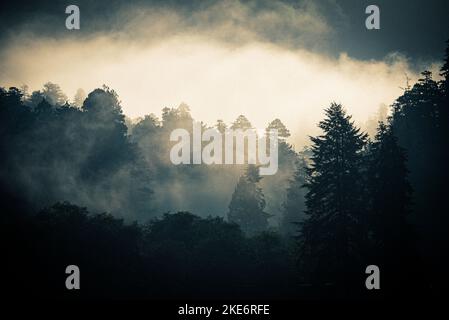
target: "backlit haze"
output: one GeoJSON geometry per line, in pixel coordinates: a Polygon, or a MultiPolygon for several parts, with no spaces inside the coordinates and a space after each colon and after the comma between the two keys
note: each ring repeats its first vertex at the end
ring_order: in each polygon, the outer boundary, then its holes
{"type": "MultiPolygon", "coordinates": [[[[9,41],[0,52],[0,82],[5,86],[29,85],[30,91],[40,89],[46,81],[58,83],[71,100],[79,87],[88,92],[105,84],[117,92],[121,100],[124,113],[132,119],[153,113],[160,117],[162,107],[177,107],[182,101],[190,106],[193,117],[212,126],[218,118],[230,123],[240,114],[245,114],[255,127],[264,128],[273,118],[280,118],[292,132],[291,142],[297,147],[308,143],[307,135],[317,134],[316,124],[323,116],[323,109],[333,101],[343,104],[356,122],[363,127],[368,119],[374,116],[382,104],[389,105],[402,93],[409,77],[412,84],[419,76],[405,55],[390,51],[381,59],[363,59],[350,57],[345,51],[333,52],[329,49],[337,32],[311,3],[298,8],[279,3],[271,8],[252,12],[247,4],[236,1],[214,4],[188,17],[174,8],[155,11],[150,9],[132,9],[115,13],[121,28],[89,33],[83,22],[83,10],[81,6],[81,32],[60,30],[55,36],[33,34],[33,22],[22,26],[14,41],[9,41]]],[[[436,71],[438,66],[427,60],[424,66],[436,71]]],[[[63,21],[58,28],[65,28],[63,21]]],[[[62,21],[67,17],[62,13],[62,21]]]]}

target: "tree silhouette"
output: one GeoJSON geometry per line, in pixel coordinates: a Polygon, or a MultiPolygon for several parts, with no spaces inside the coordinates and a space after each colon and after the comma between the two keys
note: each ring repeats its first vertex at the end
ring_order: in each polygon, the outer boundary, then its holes
{"type": "Polygon", "coordinates": [[[230,128],[233,130],[239,129],[244,130],[251,129],[252,127],[252,125],[248,119],[243,115],[239,115],[235,121],[232,124],[230,128]]]}
{"type": "Polygon", "coordinates": [[[443,61],[443,66],[441,67],[440,74],[443,78],[440,85],[444,96],[447,97],[449,94],[449,40],[447,40],[447,44],[443,61]]]}
{"type": "Polygon", "coordinates": [[[300,250],[299,263],[308,281],[319,284],[329,283],[339,286],[350,286],[361,267],[360,262],[362,257],[364,242],[364,232],[363,223],[364,217],[362,176],[361,172],[363,157],[363,153],[366,143],[366,134],[360,132],[351,121],[351,117],[346,114],[341,105],[334,103],[325,111],[326,119],[320,122],[319,126],[325,134],[312,138],[312,162],[308,168],[306,204],[306,219],[302,224],[299,240],[300,250]]]}
{"type": "Polygon", "coordinates": [[[441,89],[443,86],[432,79],[432,74],[428,71],[424,71],[420,80],[396,100],[393,106],[392,124],[394,133],[398,136],[399,145],[407,151],[411,185],[414,191],[414,206],[410,219],[416,226],[420,239],[420,250],[427,261],[434,277],[432,281],[434,286],[443,288],[444,284],[439,280],[444,272],[440,262],[448,259],[447,230],[449,223],[446,212],[449,208],[445,199],[445,191],[448,177],[447,168],[448,155],[447,148],[447,128],[448,120],[447,105],[444,101],[444,95],[441,89]]]}
{"type": "Polygon", "coordinates": [[[265,131],[269,132],[271,130],[277,130],[279,138],[284,139],[288,138],[291,135],[289,131],[281,121],[280,119],[276,119],[269,123],[269,124],[265,131]]]}
{"type": "Polygon", "coordinates": [[[76,93],[73,100],[73,105],[80,108],[83,105],[84,101],[86,98],[87,97],[85,91],[81,88],[79,88],[76,93]]]}
{"type": "Polygon", "coordinates": [[[250,235],[266,230],[268,225],[267,218],[268,220],[269,215],[263,211],[266,205],[262,191],[258,184],[261,179],[257,166],[253,165],[249,165],[246,170],[245,174],[241,176],[236,187],[229,205],[228,220],[237,224],[241,227],[244,232],[250,235]]]}
{"type": "Polygon", "coordinates": [[[50,104],[62,106],[63,105],[67,102],[68,98],[67,97],[62,91],[59,85],[49,82],[48,82],[44,84],[42,92],[43,96],[50,104]]]}
{"type": "Polygon", "coordinates": [[[287,189],[291,178],[294,174],[298,159],[298,155],[291,144],[287,143],[286,139],[290,136],[290,132],[283,123],[278,118],[269,123],[265,131],[265,134],[268,139],[269,135],[269,130],[276,129],[278,133],[278,171],[273,175],[266,176],[261,182],[261,186],[264,191],[264,193],[267,205],[266,210],[270,213],[272,217],[269,222],[279,228],[284,232],[288,230],[283,227],[283,216],[282,207],[287,195],[287,189]]]}
{"type": "Polygon", "coordinates": [[[224,134],[226,129],[227,129],[227,125],[223,122],[225,121],[219,119],[218,121],[217,119],[217,122],[215,126],[219,132],[223,135],[224,134]]]}
{"type": "Polygon", "coordinates": [[[306,170],[307,166],[304,158],[300,156],[297,161],[295,172],[289,183],[286,196],[286,200],[283,204],[282,218],[281,223],[281,230],[286,234],[290,236],[296,235],[299,223],[303,221],[304,217],[304,212],[306,208],[305,201],[306,190],[304,186],[306,182],[306,170]]]}
{"type": "Polygon", "coordinates": [[[370,146],[367,183],[370,202],[368,206],[370,210],[369,225],[373,248],[371,252],[373,261],[381,268],[385,285],[383,289],[387,290],[398,289],[404,290],[405,288],[418,287],[418,280],[411,284],[409,280],[412,274],[416,275],[420,265],[417,257],[415,236],[408,219],[411,209],[411,200],[412,190],[408,180],[408,170],[406,166],[406,151],[398,145],[398,140],[394,133],[392,127],[380,122],[375,140],[370,146]]]}

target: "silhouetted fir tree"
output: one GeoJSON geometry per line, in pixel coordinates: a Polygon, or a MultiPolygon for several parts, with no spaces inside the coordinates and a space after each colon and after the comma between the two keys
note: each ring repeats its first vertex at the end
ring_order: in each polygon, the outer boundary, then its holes
{"type": "Polygon", "coordinates": [[[449,230],[449,204],[447,200],[447,183],[449,180],[449,171],[447,167],[449,163],[449,149],[447,140],[449,136],[449,41],[448,39],[442,67],[440,71],[442,78],[439,84],[441,95],[438,111],[439,111],[438,136],[434,137],[439,159],[430,165],[434,166],[437,165],[438,169],[436,188],[436,200],[439,214],[437,219],[438,245],[436,246],[438,251],[437,259],[436,263],[438,272],[432,272],[435,276],[435,282],[441,291],[444,291],[449,285],[448,277],[446,275],[446,267],[449,262],[449,234],[447,230],[449,230]]]}
{"type": "Polygon", "coordinates": [[[258,167],[254,165],[248,165],[245,174],[241,176],[236,187],[229,205],[228,221],[238,224],[246,234],[251,235],[266,230],[268,226],[268,219],[269,215],[264,210],[266,204],[262,190],[258,184],[261,179],[258,167]]]}
{"type": "Polygon", "coordinates": [[[50,83],[52,82],[48,82],[44,84],[44,85],[42,90],[32,91],[31,95],[25,94],[24,97],[24,104],[33,108],[39,105],[39,104],[44,98],[51,106],[61,106],[65,104],[68,100],[67,96],[63,92],[58,84],[50,83]]]}
{"type": "Polygon", "coordinates": [[[433,145],[428,143],[435,137],[435,133],[438,116],[438,105],[440,101],[440,94],[437,82],[432,79],[432,74],[428,71],[421,72],[423,76],[411,89],[407,88],[402,96],[401,96],[393,103],[393,117],[392,119],[395,132],[398,136],[400,144],[416,156],[410,156],[410,164],[413,169],[412,174],[415,168],[419,171],[425,164],[425,158],[431,155],[435,149],[433,145]]]}
{"type": "Polygon", "coordinates": [[[223,135],[224,134],[226,129],[227,129],[227,125],[225,124],[223,120],[219,119],[218,121],[217,119],[217,122],[215,126],[218,131],[223,135]]]}
{"type": "Polygon", "coordinates": [[[230,128],[233,130],[239,129],[244,130],[251,129],[252,127],[252,125],[248,119],[243,115],[239,115],[235,121],[232,124],[230,128]]]}
{"type": "Polygon", "coordinates": [[[44,115],[44,116],[49,114],[50,113],[55,109],[53,105],[51,105],[44,97],[39,104],[35,107],[34,112],[40,116],[37,117],[44,115]]]}
{"type": "Polygon", "coordinates": [[[106,87],[92,91],[85,100],[82,108],[85,122],[84,124],[87,135],[91,134],[90,141],[91,145],[86,164],[82,169],[82,174],[85,179],[89,179],[94,181],[97,177],[101,178],[104,175],[108,175],[112,171],[117,169],[119,165],[127,161],[133,156],[134,152],[127,139],[127,128],[125,124],[125,120],[117,94],[111,89],[106,87]],[[115,161],[110,161],[113,156],[115,161]]]}
{"type": "Polygon", "coordinates": [[[414,207],[410,219],[416,226],[421,241],[419,243],[421,253],[433,271],[431,274],[433,286],[443,288],[441,279],[445,272],[443,265],[448,261],[447,251],[449,252],[447,232],[449,225],[447,212],[449,208],[446,199],[446,188],[448,178],[447,161],[447,129],[448,121],[442,88],[443,86],[432,79],[432,75],[429,71],[425,71],[422,78],[410,89],[405,91],[403,95],[397,99],[393,105],[394,110],[392,118],[393,131],[397,135],[400,146],[406,149],[408,157],[408,167],[410,171],[410,180],[414,193],[414,207]]]}
{"type": "Polygon", "coordinates": [[[347,115],[340,104],[333,103],[325,112],[327,118],[319,123],[319,127],[323,130],[324,134],[316,137],[311,137],[313,154],[311,158],[312,162],[307,170],[306,220],[301,224],[301,232],[298,238],[300,251],[299,260],[300,267],[305,276],[305,280],[315,284],[331,284],[341,289],[352,284],[363,271],[366,266],[361,265],[365,241],[363,191],[361,170],[363,158],[363,152],[366,145],[366,134],[361,132],[351,121],[351,117],[347,115]]]}
{"type": "Polygon", "coordinates": [[[13,106],[19,106],[21,103],[21,99],[22,101],[23,94],[19,89],[15,87],[11,87],[7,90],[1,87],[0,88],[0,106],[2,107],[1,111],[3,112],[8,110],[8,108],[11,112],[11,109],[15,107],[13,106]]]}
{"type": "Polygon", "coordinates": [[[190,113],[190,109],[188,105],[182,102],[177,108],[169,108],[165,107],[162,111],[162,127],[166,130],[171,132],[173,129],[182,128],[187,129],[191,134],[192,130],[192,123],[193,119],[190,113]]]}
{"type": "MultiPolygon", "coordinates": [[[[247,131],[247,130],[251,131],[254,129],[250,121],[243,115],[239,115],[235,121],[231,124],[230,129],[233,130],[240,130],[243,132],[247,131]]],[[[233,140],[233,153],[235,160],[239,156],[243,156],[240,153],[243,153],[244,158],[248,160],[248,152],[249,144],[248,137],[244,137],[243,142],[244,140],[243,149],[244,150],[238,150],[237,147],[237,139],[234,135],[233,140]],[[240,154],[238,155],[236,154],[238,153],[240,154]]],[[[223,146],[224,148],[224,144],[223,142],[223,146]]],[[[223,155],[225,154],[224,152],[223,155]]]]}
{"type": "Polygon", "coordinates": [[[396,289],[404,290],[418,287],[418,280],[411,283],[409,278],[417,276],[417,271],[421,265],[417,257],[415,235],[408,220],[411,209],[411,201],[412,189],[409,183],[406,154],[405,150],[399,146],[397,138],[394,134],[392,127],[379,122],[378,131],[374,141],[370,146],[368,170],[367,189],[370,201],[367,205],[370,209],[369,226],[371,239],[373,247],[370,251],[372,264],[377,265],[382,271],[383,289],[390,293],[396,289]]]}
{"type": "Polygon", "coordinates": [[[134,216],[147,214],[150,208],[151,183],[150,172],[136,144],[130,142],[120,102],[115,91],[105,86],[101,89],[96,89],[88,95],[83,104],[82,110],[84,135],[88,136],[88,151],[86,159],[82,164],[80,172],[83,180],[96,186],[96,190],[102,192],[108,201],[117,201],[117,209],[128,209],[134,216]],[[114,180],[122,176],[128,179],[120,180],[120,184],[115,184],[114,180]],[[114,190],[109,189],[114,184],[114,190]]]}
{"type": "MultiPolygon", "coordinates": [[[[275,119],[269,123],[265,131],[265,135],[268,139],[269,135],[269,131],[273,129],[277,130],[278,142],[278,169],[276,174],[267,176],[261,181],[261,187],[263,188],[267,205],[266,209],[272,216],[269,222],[277,227],[282,227],[282,207],[286,197],[287,190],[291,177],[295,171],[295,167],[298,156],[291,144],[289,144],[286,140],[290,135],[289,131],[280,119],[275,119]]],[[[267,153],[270,152],[270,147],[267,141],[267,153]]]]}
{"type": "Polygon", "coordinates": [[[24,104],[32,108],[35,108],[44,98],[44,97],[41,91],[33,91],[28,97],[24,99],[24,104]]]}
{"type": "MultiPolygon", "coordinates": [[[[449,135],[449,41],[448,39],[443,65],[440,71],[440,75],[442,78],[439,84],[441,94],[441,98],[438,110],[439,114],[439,119],[438,128],[440,129],[440,133],[438,138],[439,150],[441,153],[441,163],[444,167],[449,161],[449,148],[447,148],[447,138],[449,135]]],[[[445,175],[441,179],[445,181],[449,180],[449,175],[448,170],[444,170],[445,175]]]]}
{"type": "Polygon", "coordinates": [[[285,234],[291,236],[297,233],[299,224],[304,218],[304,212],[306,208],[305,203],[306,188],[304,186],[306,179],[306,163],[303,157],[301,156],[297,159],[296,169],[287,189],[286,199],[283,205],[281,225],[281,231],[285,234]]]}
{"type": "Polygon", "coordinates": [[[440,70],[440,74],[443,78],[440,83],[440,85],[443,95],[447,98],[449,94],[449,41],[448,39],[445,52],[445,56],[443,61],[443,65],[440,70]]]}
{"type": "Polygon", "coordinates": [[[398,138],[399,144],[407,150],[409,158],[410,179],[415,191],[424,198],[418,199],[417,205],[422,206],[421,200],[428,202],[426,193],[431,194],[435,192],[428,188],[433,185],[432,180],[440,174],[441,162],[441,155],[439,150],[441,141],[440,137],[441,133],[439,127],[439,106],[441,102],[441,96],[437,82],[434,81],[430,72],[426,71],[422,73],[423,77],[410,89],[408,89],[394,102],[393,107],[392,125],[394,131],[398,138]],[[429,159],[432,159],[433,164],[429,166],[429,159]],[[421,190],[424,185],[426,189],[421,190]]]}
{"type": "Polygon", "coordinates": [[[278,136],[281,140],[285,140],[287,138],[291,135],[289,131],[280,119],[276,119],[269,123],[269,124],[267,128],[266,127],[266,132],[268,132],[271,130],[277,130],[278,136]]]}
{"type": "Polygon", "coordinates": [[[87,97],[85,91],[81,88],[79,88],[76,92],[76,93],[73,100],[73,104],[74,106],[79,108],[82,107],[84,101],[87,97]]]}
{"type": "MultiPolygon", "coordinates": [[[[372,208],[380,223],[386,222],[386,220],[391,219],[390,224],[392,229],[395,229],[393,225],[401,224],[406,222],[406,217],[410,210],[411,188],[407,178],[408,172],[406,165],[406,151],[398,145],[397,137],[393,134],[393,129],[380,121],[374,142],[370,144],[369,169],[369,189],[372,199],[372,208]],[[391,212],[395,212],[395,217],[391,216],[391,212]],[[377,215],[384,215],[383,217],[377,215]]],[[[388,232],[388,229],[381,232],[388,232]]]]}
{"type": "Polygon", "coordinates": [[[146,116],[134,126],[130,139],[132,142],[137,144],[146,162],[148,169],[154,177],[163,177],[167,174],[166,161],[166,154],[169,153],[169,145],[166,143],[162,143],[164,135],[159,119],[154,114],[146,115],[146,116]]]}
{"type": "Polygon", "coordinates": [[[42,92],[43,97],[52,105],[62,106],[63,105],[67,102],[68,98],[67,97],[63,92],[58,84],[50,83],[52,82],[48,82],[44,84],[42,92]]]}
{"type": "Polygon", "coordinates": [[[408,172],[406,165],[406,151],[398,144],[397,137],[394,135],[392,127],[380,122],[374,142],[371,142],[369,156],[369,189],[372,199],[372,207],[375,214],[384,214],[386,219],[399,219],[391,222],[403,223],[410,210],[411,188],[407,178],[408,172]],[[396,217],[388,216],[392,212],[396,212],[396,217]]]}

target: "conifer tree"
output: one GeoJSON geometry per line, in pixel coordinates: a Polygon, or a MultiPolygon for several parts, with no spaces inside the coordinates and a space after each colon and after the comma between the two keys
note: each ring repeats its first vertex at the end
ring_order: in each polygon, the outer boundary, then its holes
{"type": "Polygon", "coordinates": [[[421,265],[418,260],[414,233],[408,219],[411,212],[411,203],[412,189],[408,179],[408,175],[406,151],[400,146],[391,126],[380,122],[378,127],[378,131],[374,141],[370,146],[368,168],[367,189],[370,201],[366,204],[369,208],[369,226],[372,248],[370,249],[371,259],[381,270],[384,284],[383,288],[389,293],[397,289],[403,290],[412,287],[418,287],[417,280],[412,283],[408,280],[412,277],[417,277],[421,265]]]}
{"type": "Polygon", "coordinates": [[[446,97],[449,95],[449,41],[448,39],[447,43],[443,65],[440,70],[440,74],[443,78],[441,81],[440,85],[443,93],[446,97]]]}
{"type": "Polygon", "coordinates": [[[362,168],[367,135],[355,127],[353,123],[340,104],[332,103],[330,107],[325,110],[326,119],[320,122],[319,127],[324,131],[323,135],[312,137],[312,162],[307,170],[306,220],[301,224],[301,232],[298,238],[300,249],[299,264],[309,282],[317,284],[350,285],[354,275],[359,274],[362,267],[360,263],[363,253],[363,247],[365,242],[363,197],[362,168]]]}
{"type": "Polygon", "coordinates": [[[449,225],[447,212],[448,208],[445,191],[448,178],[447,163],[448,159],[447,142],[448,115],[444,97],[444,85],[432,79],[432,75],[429,71],[425,71],[422,78],[410,89],[397,99],[393,105],[394,109],[392,120],[393,129],[398,138],[399,145],[407,151],[408,159],[408,167],[410,171],[410,182],[414,191],[414,205],[411,219],[417,224],[423,256],[432,267],[435,277],[432,281],[435,285],[441,286],[440,278],[446,273],[440,262],[446,258],[449,251],[447,236],[447,229],[449,225]]]}
{"type": "Polygon", "coordinates": [[[251,129],[253,128],[252,125],[248,119],[243,115],[239,115],[235,121],[232,124],[230,128],[233,130],[239,129],[244,130],[251,129]]]}
{"type": "Polygon", "coordinates": [[[76,93],[73,100],[73,105],[79,108],[81,108],[85,99],[87,98],[85,91],[81,88],[79,88],[76,92],[76,93]]]}
{"type": "Polygon", "coordinates": [[[289,131],[286,127],[281,121],[280,119],[276,119],[269,123],[269,124],[267,128],[266,127],[266,132],[268,132],[271,130],[277,130],[278,134],[278,136],[281,140],[285,140],[287,138],[291,135],[289,131]]]}
{"type": "Polygon", "coordinates": [[[241,176],[236,187],[229,205],[228,220],[239,225],[244,232],[249,235],[253,235],[266,230],[268,226],[268,219],[269,215],[264,210],[266,204],[262,190],[258,184],[261,179],[258,167],[254,165],[248,165],[245,174],[241,176]]]}
{"type": "MultiPolygon", "coordinates": [[[[290,136],[290,132],[280,119],[275,119],[269,123],[265,130],[265,135],[268,139],[270,130],[277,130],[278,144],[278,170],[276,174],[267,176],[261,181],[261,185],[264,191],[267,204],[267,211],[273,215],[270,222],[277,225],[283,233],[288,233],[289,227],[283,228],[289,224],[284,224],[284,220],[283,203],[286,201],[287,191],[291,178],[294,174],[296,169],[296,163],[298,160],[298,155],[295,151],[292,145],[285,140],[290,136]]],[[[269,146],[267,146],[267,152],[271,152],[269,146]]]]}
{"type": "Polygon", "coordinates": [[[296,169],[287,189],[286,199],[283,206],[281,225],[281,229],[284,234],[290,235],[294,235],[300,222],[304,219],[305,199],[306,190],[304,186],[306,179],[306,163],[303,157],[300,156],[297,161],[296,169]]]}

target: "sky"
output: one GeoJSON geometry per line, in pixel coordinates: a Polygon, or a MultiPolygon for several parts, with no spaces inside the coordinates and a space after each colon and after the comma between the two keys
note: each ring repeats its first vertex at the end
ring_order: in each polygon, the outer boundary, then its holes
{"type": "Polygon", "coordinates": [[[235,1],[110,1],[15,1],[4,4],[0,13],[0,86],[19,86],[26,84],[33,90],[39,90],[46,81],[57,82],[69,97],[73,97],[79,87],[88,92],[105,84],[118,92],[125,115],[134,118],[153,113],[159,116],[163,107],[177,107],[182,101],[190,106],[194,118],[213,125],[218,118],[230,123],[241,114],[246,115],[255,127],[262,128],[275,118],[280,118],[293,134],[291,142],[297,145],[307,144],[307,135],[317,134],[316,123],[323,118],[323,109],[333,101],[342,103],[358,124],[362,125],[375,114],[382,104],[390,105],[402,92],[408,78],[416,82],[420,71],[429,69],[437,73],[449,33],[449,25],[446,20],[449,9],[449,1],[395,1],[333,0],[311,1],[235,1]],[[70,4],[78,4],[81,14],[81,30],[66,30],[65,25],[65,7],[70,4]],[[380,30],[367,30],[365,26],[365,7],[374,3],[380,7],[380,30]]]}

